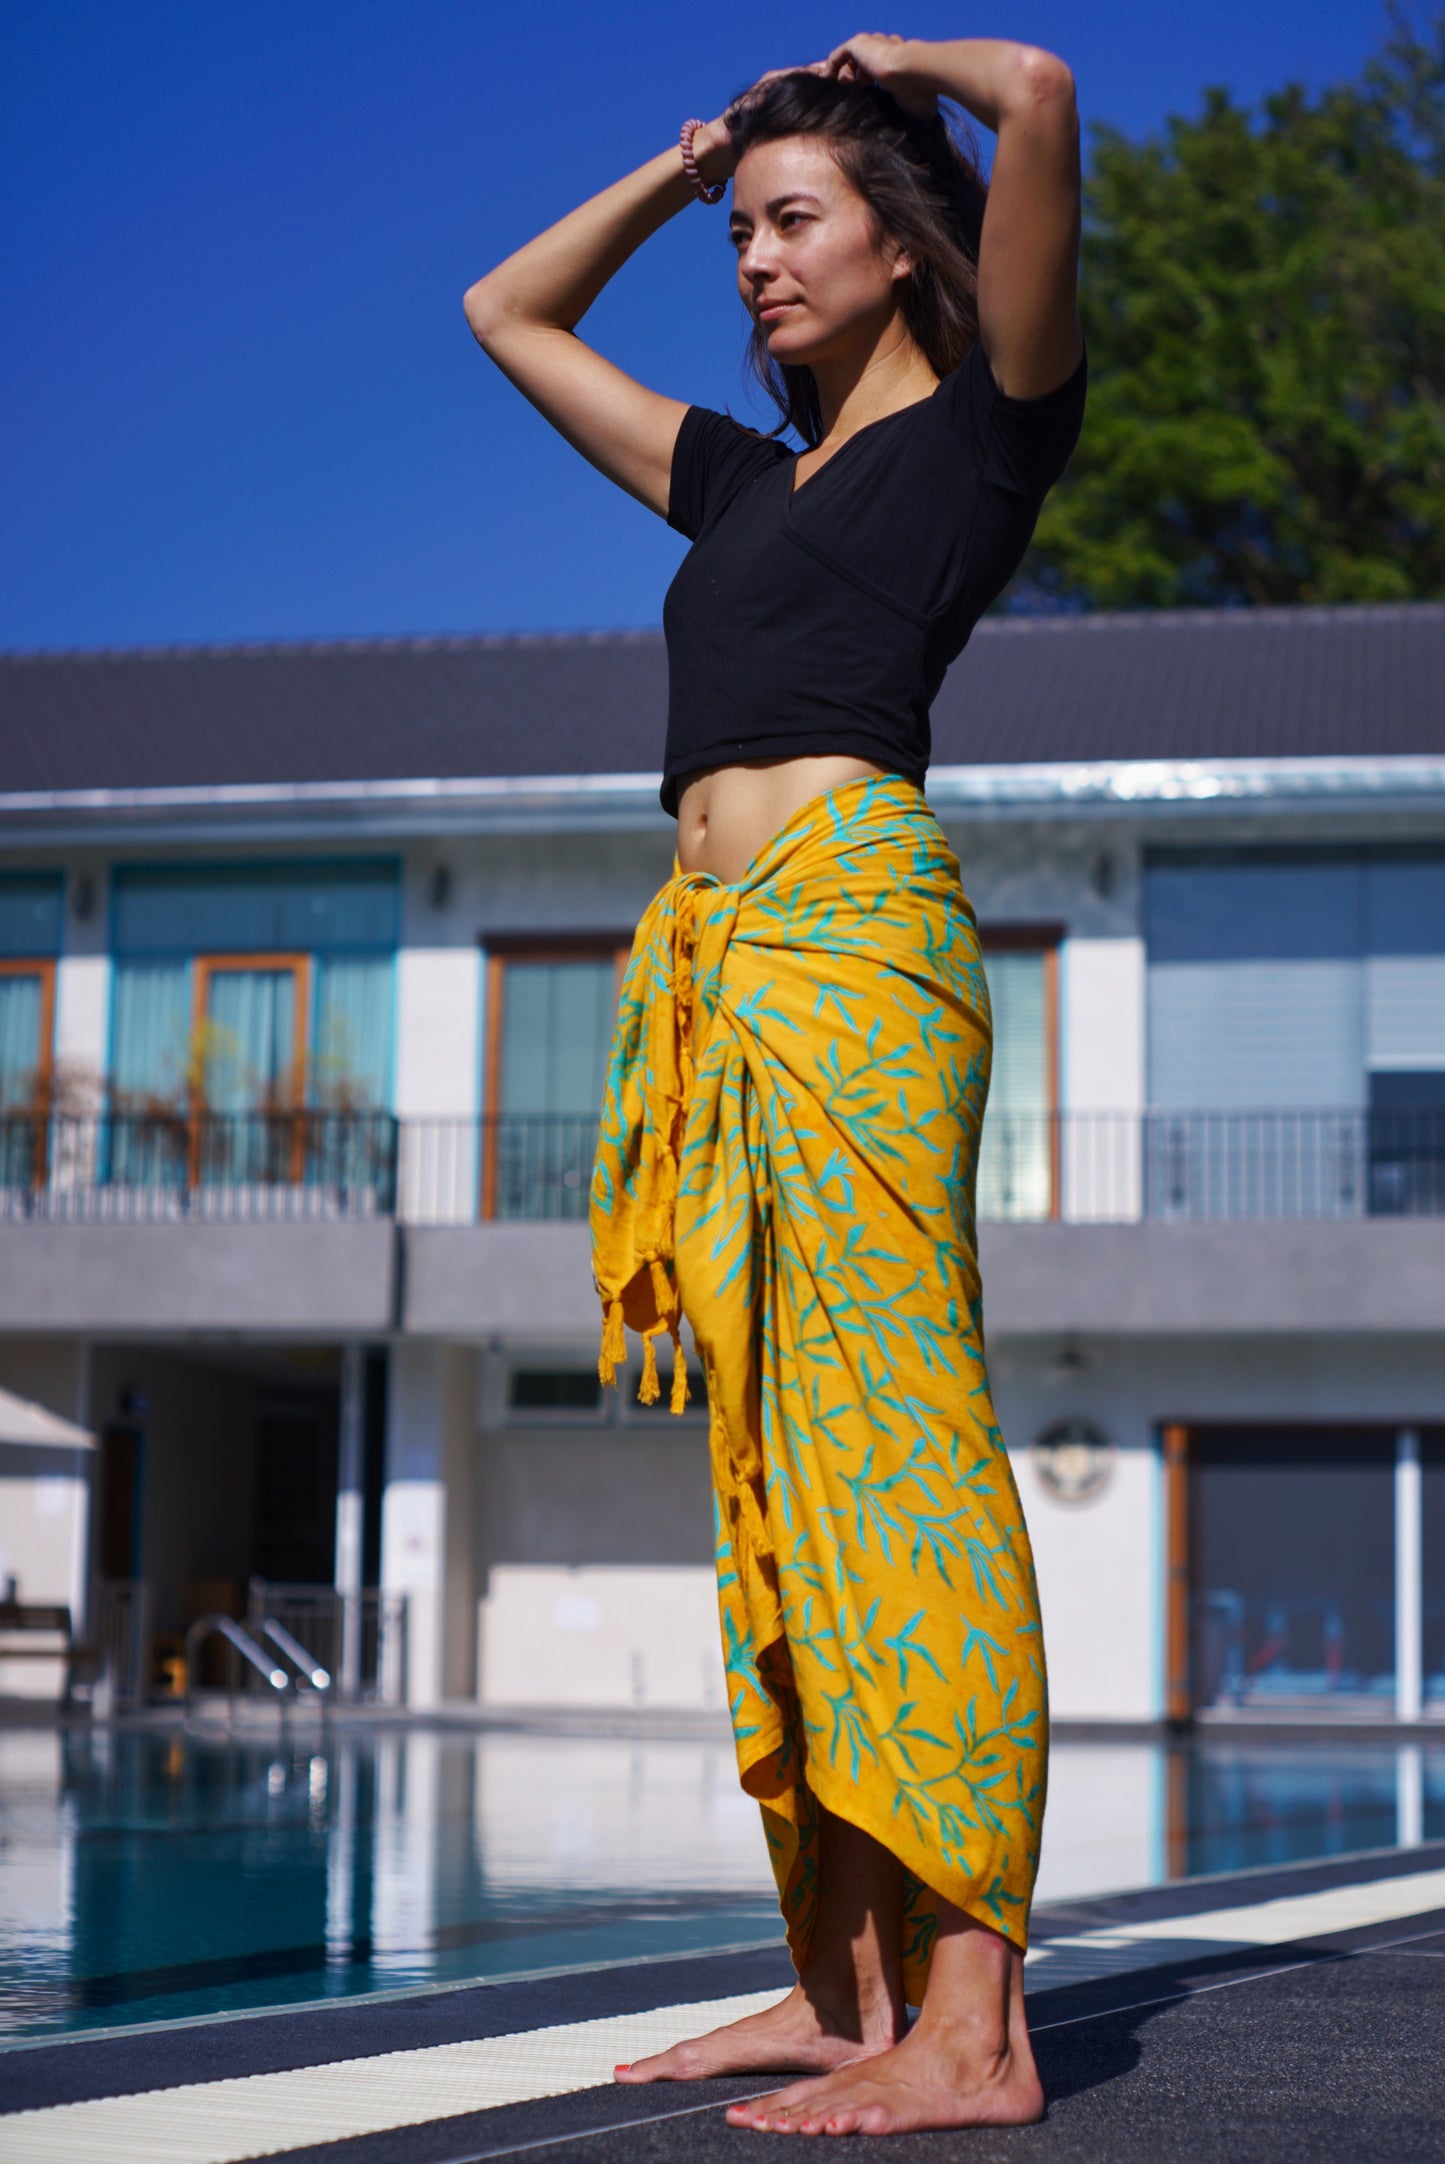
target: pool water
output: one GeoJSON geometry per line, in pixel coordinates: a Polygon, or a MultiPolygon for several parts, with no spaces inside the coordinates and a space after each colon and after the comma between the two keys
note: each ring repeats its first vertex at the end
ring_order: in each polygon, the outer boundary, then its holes
{"type": "MultiPolygon", "coordinates": [[[[355,1726],[284,1734],[0,1729],[0,2042],[372,1992],[775,1940],[781,1932],[756,1808],[737,1788],[731,1742],[355,1726]]],[[[1187,1876],[1445,1837],[1445,1737],[1440,1746],[1215,1741],[1055,1745],[1039,1900],[1059,1900],[1187,1876]]]]}

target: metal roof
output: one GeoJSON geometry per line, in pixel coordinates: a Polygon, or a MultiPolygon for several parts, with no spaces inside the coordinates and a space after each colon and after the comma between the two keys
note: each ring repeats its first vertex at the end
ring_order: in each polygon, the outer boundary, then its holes
{"type": "MultiPolygon", "coordinates": [[[[149,650],[0,655],[0,789],[6,796],[73,791],[656,773],[660,765],[666,706],[666,656],[658,632],[301,643],[149,650]]],[[[933,710],[935,764],[955,767],[1129,761],[1397,758],[1445,755],[1445,603],[1322,609],[1199,611],[992,619],[981,625],[948,677],[933,710]]]]}

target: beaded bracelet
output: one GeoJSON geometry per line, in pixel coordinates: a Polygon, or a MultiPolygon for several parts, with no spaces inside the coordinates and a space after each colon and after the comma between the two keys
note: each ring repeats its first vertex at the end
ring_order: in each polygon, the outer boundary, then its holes
{"type": "Polygon", "coordinates": [[[707,184],[701,178],[693,152],[693,139],[696,129],[704,124],[700,119],[689,119],[683,123],[679,138],[684,172],[699,200],[710,205],[720,201],[726,192],[725,183],[707,184]]]}

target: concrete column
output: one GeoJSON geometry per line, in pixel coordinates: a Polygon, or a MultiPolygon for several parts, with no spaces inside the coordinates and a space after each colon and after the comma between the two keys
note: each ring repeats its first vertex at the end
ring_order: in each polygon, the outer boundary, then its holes
{"type": "Polygon", "coordinates": [[[396,1052],[393,1106],[402,1123],[398,1205],[403,1219],[469,1222],[476,1214],[478,1182],[476,1117],[480,1083],[480,1003],[483,962],[474,938],[474,914],[451,889],[441,907],[429,899],[436,862],[451,860],[428,849],[409,860],[405,885],[403,935],[397,962],[396,1052]]]}
{"type": "Polygon", "coordinates": [[[1072,1220],[1133,1219],[1141,1213],[1139,1126],[1145,1083],[1145,948],[1139,937],[1070,937],[1061,949],[1059,999],[1059,1070],[1061,1106],[1066,1116],[1061,1149],[1061,1214],[1072,1220]]]}
{"type": "Polygon", "coordinates": [[[1424,1772],[1422,1747],[1418,1744],[1406,1744],[1399,1748],[1397,1756],[1397,1844],[1401,1847],[1419,1846],[1424,1840],[1424,1772]]]}
{"type": "Polygon", "coordinates": [[[108,949],[109,917],[106,868],[101,859],[86,857],[73,864],[74,876],[68,881],[62,950],[57,967],[54,1057],[74,1091],[73,1110],[98,1106],[107,1055],[111,965],[108,949]],[[84,892],[89,910],[84,918],[76,916],[76,903],[84,892]]]}
{"type": "Polygon", "coordinates": [[[395,1345],[390,1363],[386,1479],[382,1510],[382,1583],[387,1590],[408,1595],[408,1704],[418,1710],[435,1706],[446,1691],[466,1690],[474,1626],[470,1587],[461,1580],[471,1552],[466,1474],[472,1454],[472,1358],[468,1348],[405,1340],[395,1345]],[[448,1578],[448,1519],[452,1520],[451,1583],[448,1578]],[[448,1641],[457,1646],[461,1631],[460,1649],[447,1661],[448,1641]]]}
{"type": "MultiPolygon", "coordinates": [[[[94,1503],[96,1489],[99,1437],[94,1451],[75,1453],[75,1500],[72,1524],[69,1601],[73,1635],[78,1641],[86,1637],[89,1620],[94,1503]]],[[[89,1339],[82,1339],[77,1346],[77,1377],[74,1416],[79,1426],[93,1429],[92,1348],[89,1339]]]]}
{"type": "Polygon", "coordinates": [[[341,1675],[342,1695],[349,1701],[356,1699],[360,1686],[362,1557],[364,1497],[364,1422],[365,1388],[364,1349],[360,1344],[347,1344],[342,1352],[335,1548],[335,1586],[344,1597],[342,1612],[341,1675]]]}
{"type": "Polygon", "coordinates": [[[1419,1434],[1415,1429],[1403,1429],[1397,1432],[1395,1474],[1395,1611],[1396,1717],[1402,1721],[1419,1721],[1422,1708],[1422,1595],[1423,1591],[1422,1490],[1419,1434]]]}

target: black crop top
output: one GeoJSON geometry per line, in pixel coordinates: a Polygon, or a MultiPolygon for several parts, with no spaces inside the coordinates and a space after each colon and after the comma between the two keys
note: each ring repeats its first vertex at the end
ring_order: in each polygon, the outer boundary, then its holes
{"type": "Polygon", "coordinates": [[[863,427],[793,493],[794,452],[714,411],[689,406],[672,455],[668,523],[694,542],[665,596],[664,621],[669,667],[669,710],[661,801],[676,816],[680,780],[701,769],[756,759],[848,752],[922,784],[930,756],[929,711],[945,673],[1026,552],[1045,495],[1064,470],[1080,432],[1087,363],[1045,397],[1022,401],[1000,392],[980,343],[929,397],[863,427]]]}

